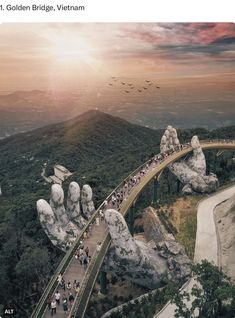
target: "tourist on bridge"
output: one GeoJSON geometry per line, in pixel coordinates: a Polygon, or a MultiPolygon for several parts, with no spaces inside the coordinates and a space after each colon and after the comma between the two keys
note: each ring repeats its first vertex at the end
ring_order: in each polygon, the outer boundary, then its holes
{"type": "Polygon", "coordinates": [[[77,281],[75,280],[74,279],[73,288],[74,289],[75,289],[77,285],[77,281]]]}
{"type": "Polygon", "coordinates": [[[52,299],[50,295],[47,300],[48,310],[51,310],[51,305],[52,299]]]}
{"type": "Polygon", "coordinates": [[[56,302],[54,299],[51,303],[51,315],[52,317],[55,313],[56,315],[56,302]]]}
{"type": "Polygon", "coordinates": [[[62,298],[63,303],[66,299],[66,303],[68,300],[66,294],[64,293],[62,297],[62,298]]]}
{"type": "Polygon", "coordinates": [[[62,281],[62,276],[63,275],[59,274],[57,280],[59,284],[60,286],[62,281]]]}
{"type": "Polygon", "coordinates": [[[57,304],[60,305],[60,299],[61,295],[58,290],[55,294],[55,299],[57,304]]]}
{"type": "Polygon", "coordinates": [[[80,246],[79,251],[79,255],[80,257],[83,253],[84,255],[84,246],[80,246]]]}
{"type": "Polygon", "coordinates": [[[80,286],[76,287],[75,292],[78,294],[80,291],[80,287],[78,287],[80,286]]]}
{"type": "Polygon", "coordinates": [[[128,188],[128,184],[127,181],[125,181],[124,186],[124,193],[126,194],[128,188]]]}
{"type": "Polygon", "coordinates": [[[73,305],[74,301],[74,297],[71,292],[69,295],[69,300],[71,307],[73,305]]]}
{"type": "Polygon", "coordinates": [[[83,265],[84,259],[85,257],[83,253],[79,256],[79,258],[80,264],[83,265]]]}
{"type": "Polygon", "coordinates": [[[89,254],[89,247],[87,246],[85,250],[86,255],[88,258],[89,254]]]}
{"type": "Polygon", "coordinates": [[[99,220],[99,216],[97,216],[96,219],[96,225],[99,226],[100,224],[99,220]]]}
{"type": "Polygon", "coordinates": [[[101,249],[101,242],[98,242],[96,246],[96,250],[99,252],[101,249]]]}
{"type": "Polygon", "coordinates": [[[77,284],[75,290],[76,293],[79,293],[80,289],[80,282],[77,282],[77,284]]]}
{"type": "Polygon", "coordinates": [[[86,270],[88,265],[88,258],[89,257],[85,256],[83,262],[84,270],[86,270]]]}
{"type": "Polygon", "coordinates": [[[99,212],[101,223],[104,219],[104,214],[102,210],[100,210],[99,212]]]}
{"type": "Polygon", "coordinates": [[[72,287],[70,282],[68,282],[67,284],[67,288],[69,291],[72,287]]]}
{"type": "Polygon", "coordinates": [[[63,302],[63,308],[65,315],[68,311],[68,303],[66,298],[63,302]]]}
{"type": "Polygon", "coordinates": [[[83,240],[81,239],[79,243],[79,248],[83,248],[83,240]]]}
{"type": "Polygon", "coordinates": [[[89,225],[88,229],[89,237],[92,233],[92,227],[93,226],[89,225]]]}
{"type": "Polygon", "coordinates": [[[61,283],[61,285],[60,285],[63,290],[65,291],[65,282],[64,278],[62,278],[61,283]]]}

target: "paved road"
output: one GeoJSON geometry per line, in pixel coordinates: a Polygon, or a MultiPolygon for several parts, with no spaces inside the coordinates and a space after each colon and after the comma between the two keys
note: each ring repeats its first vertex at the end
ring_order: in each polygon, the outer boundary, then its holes
{"type": "MultiPolygon", "coordinates": [[[[214,264],[219,265],[219,247],[218,245],[216,228],[214,218],[214,210],[217,205],[230,198],[235,192],[235,185],[229,188],[221,191],[200,202],[198,206],[197,217],[197,228],[195,249],[194,258],[194,262],[199,262],[204,259],[214,263],[214,264]]],[[[169,303],[153,318],[174,318],[175,306],[169,303]]],[[[191,291],[192,287],[195,283],[195,282],[192,278],[182,289],[187,292],[191,291]]]]}

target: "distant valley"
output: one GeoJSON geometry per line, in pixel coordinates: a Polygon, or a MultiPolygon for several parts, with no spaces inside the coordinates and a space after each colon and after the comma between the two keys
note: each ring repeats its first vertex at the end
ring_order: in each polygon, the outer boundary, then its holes
{"type": "Polygon", "coordinates": [[[88,110],[95,109],[123,118],[133,123],[143,126],[155,129],[161,129],[170,124],[178,128],[191,128],[200,127],[208,129],[213,129],[225,126],[233,125],[235,121],[235,96],[234,83],[230,81],[226,84],[216,83],[205,83],[195,79],[193,83],[188,83],[185,81],[182,85],[165,83],[161,84],[161,88],[157,90],[151,87],[144,91],[138,92],[137,88],[141,85],[137,83],[135,87],[128,95],[122,86],[108,86],[107,83],[97,85],[93,87],[83,86],[74,91],[57,92],[40,90],[18,91],[11,93],[0,93],[0,137],[1,139],[11,135],[35,129],[50,124],[64,121],[79,115],[88,110]]]}

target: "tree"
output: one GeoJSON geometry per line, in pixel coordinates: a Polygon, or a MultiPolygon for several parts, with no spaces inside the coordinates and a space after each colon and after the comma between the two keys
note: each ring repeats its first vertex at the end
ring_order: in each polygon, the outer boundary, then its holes
{"type": "Polygon", "coordinates": [[[231,279],[222,272],[219,268],[205,260],[200,263],[192,266],[192,270],[196,284],[194,285],[190,294],[186,292],[180,293],[176,293],[172,301],[176,306],[175,317],[182,317],[186,318],[190,317],[211,318],[231,317],[235,309],[234,307],[235,299],[235,285],[232,284],[231,279]],[[187,305],[190,300],[191,306],[187,305]]]}

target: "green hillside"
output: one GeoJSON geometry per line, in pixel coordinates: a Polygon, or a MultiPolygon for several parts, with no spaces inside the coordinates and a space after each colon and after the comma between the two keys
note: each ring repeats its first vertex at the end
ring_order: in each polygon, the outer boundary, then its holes
{"type": "MultiPolygon", "coordinates": [[[[0,141],[0,183],[3,193],[0,197],[0,285],[3,291],[0,295],[0,304],[12,306],[18,309],[18,317],[27,317],[31,307],[39,296],[49,278],[51,273],[62,257],[62,253],[53,247],[42,230],[38,221],[35,203],[40,198],[48,199],[50,194],[50,187],[41,176],[42,166],[46,161],[50,171],[55,164],[61,164],[74,173],[64,184],[65,192],[69,182],[73,180],[78,182],[81,186],[86,183],[92,185],[96,207],[110,191],[126,176],[140,164],[159,151],[159,145],[163,130],[153,130],[132,124],[122,119],[96,111],[90,111],[69,121],[52,125],[29,132],[13,136],[0,141]]],[[[218,173],[223,183],[234,177],[231,171],[232,164],[232,152],[216,160],[215,152],[208,152],[207,156],[211,159],[207,167],[218,173]]],[[[193,134],[197,134],[201,138],[235,138],[235,126],[209,132],[204,129],[184,130],[178,131],[181,141],[190,140],[193,134]]],[[[166,191],[170,191],[168,186],[166,191]]]]}

